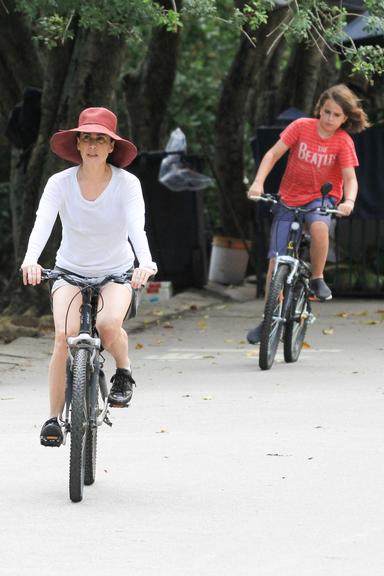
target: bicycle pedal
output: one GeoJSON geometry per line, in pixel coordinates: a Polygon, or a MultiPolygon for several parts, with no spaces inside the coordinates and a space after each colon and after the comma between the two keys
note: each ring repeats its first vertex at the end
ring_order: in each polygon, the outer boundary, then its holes
{"type": "Polygon", "coordinates": [[[61,438],[56,437],[52,437],[42,438],[41,436],[40,441],[41,445],[45,446],[46,447],[60,447],[62,443],[62,442],[61,438]]]}
{"type": "Polygon", "coordinates": [[[106,414],[103,420],[104,423],[111,427],[113,426],[113,423],[112,423],[107,415],[106,414]]]}
{"type": "Polygon", "coordinates": [[[114,403],[109,402],[109,407],[112,408],[127,408],[129,407],[129,403],[124,404],[114,403]]]}

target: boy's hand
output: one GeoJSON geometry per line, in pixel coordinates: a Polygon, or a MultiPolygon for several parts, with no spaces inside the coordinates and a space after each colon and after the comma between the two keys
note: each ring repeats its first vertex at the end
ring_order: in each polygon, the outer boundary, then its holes
{"type": "Polygon", "coordinates": [[[262,184],[258,182],[254,181],[247,193],[248,198],[255,198],[262,195],[264,193],[264,189],[263,184],[262,184]]]}
{"type": "Polygon", "coordinates": [[[354,205],[355,204],[351,201],[346,200],[338,205],[337,208],[339,211],[343,213],[343,216],[349,216],[353,211],[354,205]]]}

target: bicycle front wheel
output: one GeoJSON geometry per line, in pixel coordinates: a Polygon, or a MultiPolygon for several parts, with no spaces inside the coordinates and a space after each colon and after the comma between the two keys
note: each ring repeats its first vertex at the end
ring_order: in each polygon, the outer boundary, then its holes
{"type": "Polygon", "coordinates": [[[259,356],[259,365],[262,370],[269,370],[273,364],[277,350],[283,328],[284,318],[284,288],[287,277],[289,273],[289,267],[283,264],[279,266],[272,279],[265,307],[263,325],[260,343],[259,356]]]}
{"type": "MultiPolygon", "coordinates": [[[[95,421],[92,426],[88,426],[86,436],[85,459],[85,470],[84,485],[90,485],[94,483],[96,475],[97,440],[97,436],[98,428],[95,421]]],[[[95,408],[96,416],[97,417],[99,413],[99,378],[105,378],[102,370],[100,370],[95,392],[96,404],[95,408]]],[[[88,387],[87,394],[90,394],[90,387],[88,387]]],[[[88,401],[88,405],[90,405],[91,401],[89,397],[88,401]]]]}
{"type": "Polygon", "coordinates": [[[71,437],[70,464],[69,487],[70,499],[74,502],[81,502],[83,495],[83,491],[85,471],[85,452],[88,427],[88,415],[87,396],[86,392],[89,375],[89,352],[84,349],[75,350],[72,371],[72,384],[71,417],[70,429],[71,437]]]}
{"type": "Polygon", "coordinates": [[[298,359],[302,349],[308,325],[308,319],[310,314],[307,290],[305,285],[301,282],[295,286],[290,317],[285,328],[284,341],[284,355],[285,361],[289,363],[296,362],[298,359]]]}

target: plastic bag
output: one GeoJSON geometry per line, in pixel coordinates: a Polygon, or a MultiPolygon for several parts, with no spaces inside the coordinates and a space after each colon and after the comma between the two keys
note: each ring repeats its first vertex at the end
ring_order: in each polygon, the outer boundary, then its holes
{"type": "Polygon", "coordinates": [[[159,181],[165,186],[173,191],[196,190],[201,190],[212,184],[212,178],[199,173],[188,166],[185,160],[185,155],[187,148],[186,137],[180,128],[176,128],[171,134],[165,149],[169,154],[162,160],[159,172],[159,181]]]}

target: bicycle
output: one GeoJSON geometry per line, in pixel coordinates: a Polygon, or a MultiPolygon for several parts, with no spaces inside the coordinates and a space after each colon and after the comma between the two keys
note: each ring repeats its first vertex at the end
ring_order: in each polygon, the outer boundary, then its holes
{"type": "MultiPolygon", "coordinates": [[[[54,281],[60,279],[64,279],[69,283],[78,287],[82,295],[82,304],[80,308],[80,328],[78,336],[67,337],[68,353],[66,373],[65,405],[62,418],[63,442],[64,446],[69,432],[71,440],[69,471],[69,497],[74,502],[80,502],[83,497],[83,487],[94,483],[96,474],[97,428],[104,423],[112,427],[109,416],[108,389],[103,369],[104,359],[102,355],[103,348],[96,327],[96,318],[98,311],[99,296],[101,287],[108,282],[125,283],[131,279],[132,273],[128,272],[120,275],[110,275],[102,279],[98,278],[86,278],[62,271],[42,269],[42,280],[54,281]]],[[[136,299],[133,294],[131,305],[135,305],[136,299]]]]}
{"type": "Polygon", "coordinates": [[[311,208],[293,207],[285,205],[282,201],[269,194],[263,195],[255,199],[275,204],[279,203],[295,214],[290,226],[286,254],[276,256],[274,269],[265,305],[259,351],[259,366],[263,371],[271,368],[274,362],[280,339],[282,339],[284,347],[284,360],[288,363],[296,362],[300,356],[308,326],[313,323],[316,319],[312,312],[310,299],[312,295],[309,284],[311,273],[310,264],[304,260],[301,249],[302,245],[303,230],[300,221],[300,215],[310,212],[315,212],[325,215],[343,214],[338,210],[324,205],[325,199],[332,189],[332,184],[326,183],[321,187],[322,201],[321,207],[311,208]]]}

